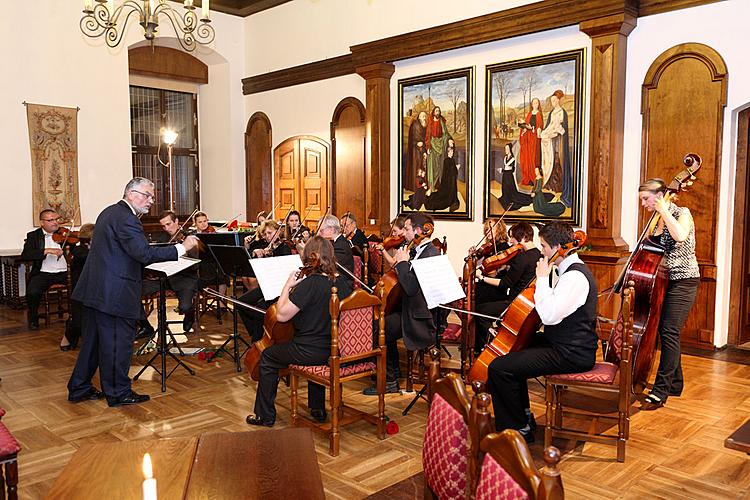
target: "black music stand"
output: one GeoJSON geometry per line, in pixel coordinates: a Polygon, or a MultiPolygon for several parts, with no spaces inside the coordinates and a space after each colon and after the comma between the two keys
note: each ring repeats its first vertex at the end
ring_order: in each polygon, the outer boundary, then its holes
{"type": "MultiPolygon", "coordinates": [[[[419,399],[423,399],[429,403],[425,394],[427,390],[429,384],[429,380],[424,383],[424,384],[420,390],[416,393],[414,397],[404,410],[402,411],[402,415],[406,416],[411,409],[416,403],[419,399]]],[[[441,338],[442,332],[438,332],[436,335],[436,341],[434,345],[439,351],[445,347],[441,343],[441,338]]]]}
{"type": "MultiPolygon", "coordinates": [[[[224,273],[232,279],[233,298],[237,301],[237,277],[252,277],[256,276],[249,262],[250,257],[244,246],[214,245],[207,245],[210,251],[224,273]]],[[[241,373],[242,369],[240,361],[244,352],[240,356],[238,344],[238,341],[243,342],[248,349],[251,346],[238,334],[238,319],[236,311],[233,311],[233,328],[232,333],[217,350],[225,352],[234,360],[237,371],[241,373]],[[226,347],[231,341],[233,344],[232,352],[228,351],[226,347]]]]}
{"type": "Polygon", "coordinates": [[[168,327],[166,304],[167,274],[163,272],[148,269],[148,272],[159,277],[159,292],[157,312],[157,324],[158,342],[156,351],[150,359],[132,379],[137,380],[146,369],[151,366],[161,375],[161,391],[166,393],[166,380],[180,365],[192,375],[196,375],[194,371],[170,350],[170,345],[175,345],[179,348],[173,334],[168,327]],[[166,367],[166,359],[168,355],[178,363],[167,374],[166,367]],[[156,368],[153,364],[157,357],[161,357],[161,369],[156,368]],[[170,338],[170,342],[166,342],[168,334],[170,338]]]}

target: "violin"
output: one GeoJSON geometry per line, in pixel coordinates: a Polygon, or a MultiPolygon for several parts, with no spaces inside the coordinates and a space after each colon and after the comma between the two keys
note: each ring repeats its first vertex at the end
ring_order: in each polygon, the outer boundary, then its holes
{"type": "Polygon", "coordinates": [[[505,250],[485,259],[480,267],[481,267],[484,273],[489,273],[495,271],[508,263],[519,254],[525,251],[525,247],[522,243],[518,243],[505,250]]]}
{"type": "MultiPolygon", "coordinates": [[[[515,298],[507,308],[497,329],[497,333],[493,339],[487,343],[483,351],[473,364],[469,373],[469,381],[481,380],[486,383],[488,376],[488,367],[493,360],[510,352],[524,349],[531,343],[532,337],[538,330],[542,323],[535,308],[534,295],[536,287],[536,278],[534,278],[524,291],[515,298]]],[[[550,258],[548,262],[554,262],[558,257],[565,256],[584,245],[587,235],[582,231],[576,231],[573,241],[561,246],[550,258]]]]}
{"type": "Polygon", "coordinates": [[[420,234],[415,234],[413,239],[408,246],[408,251],[416,247],[420,244],[426,239],[431,237],[433,233],[434,229],[434,225],[430,223],[425,223],[423,230],[420,234]]]}
{"type": "Polygon", "coordinates": [[[203,233],[214,233],[216,232],[216,228],[213,226],[209,225],[203,233]]]}
{"type": "Polygon", "coordinates": [[[390,236],[386,238],[382,243],[383,249],[386,251],[399,248],[403,245],[405,241],[405,237],[403,236],[390,236]]]}
{"type": "Polygon", "coordinates": [[[67,244],[74,245],[78,244],[80,240],[78,231],[73,231],[68,229],[64,227],[60,227],[57,232],[53,233],[52,238],[54,242],[62,246],[67,244]]]}

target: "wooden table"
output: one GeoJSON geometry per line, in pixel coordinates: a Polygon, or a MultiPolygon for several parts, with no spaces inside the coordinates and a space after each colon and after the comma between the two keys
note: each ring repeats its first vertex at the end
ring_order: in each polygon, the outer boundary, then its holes
{"type": "Polygon", "coordinates": [[[25,285],[25,269],[21,267],[25,264],[20,260],[22,249],[0,249],[0,272],[2,272],[2,279],[0,282],[0,287],[2,291],[0,295],[0,302],[7,303],[12,309],[22,309],[25,305],[25,297],[22,297],[20,293],[21,285],[25,285]]]}
{"type": "Polygon", "coordinates": [[[151,453],[159,499],[206,498],[237,499],[286,499],[290,498],[319,499],[325,498],[311,431],[307,429],[264,430],[235,433],[217,433],[203,434],[198,437],[97,444],[78,450],[57,479],[47,497],[51,499],[95,498],[142,499],[142,477],[141,466],[144,452],[151,453]]]}
{"type": "Polygon", "coordinates": [[[750,420],[748,420],[725,440],[725,447],[741,451],[750,454],[750,420]]]}

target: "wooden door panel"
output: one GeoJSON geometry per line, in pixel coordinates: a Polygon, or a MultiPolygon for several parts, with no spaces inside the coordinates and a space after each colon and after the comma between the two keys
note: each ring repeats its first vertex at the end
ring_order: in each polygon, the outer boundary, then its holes
{"type": "Polygon", "coordinates": [[[314,222],[326,211],[328,196],[328,147],[326,143],[318,138],[307,136],[297,136],[286,140],[276,148],[275,160],[276,202],[281,201],[280,210],[285,213],[292,205],[303,217],[307,214],[306,225],[316,226],[314,222]]]}
{"type": "MultiPolygon", "coordinates": [[[[690,208],[696,227],[696,253],[701,270],[701,282],[696,301],[682,333],[682,343],[712,348],[716,294],[716,237],[718,225],[719,179],[721,160],[721,142],[727,85],[726,67],[718,53],[706,45],[689,43],[676,46],[660,55],[649,68],[642,89],[642,105],[643,123],[641,180],[657,177],[669,181],[685,167],[681,163],[685,154],[691,152],[699,154],[704,161],[696,183],[690,191],[680,194],[677,204],[690,208]]],[[[641,211],[641,228],[650,215],[641,211]]]]}
{"type": "Polygon", "coordinates": [[[298,163],[298,141],[293,138],[285,141],[275,148],[274,160],[275,204],[279,204],[276,215],[278,219],[281,217],[293,206],[298,208],[297,189],[299,174],[298,163]]]}
{"type": "Polygon", "coordinates": [[[271,209],[273,196],[272,189],[272,134],[270,121],[264,113],[256,112],[251,116],[246,129],[245,140],[246,196],[246,220],[253,220],[257,213],[261,211],[267,211],[271,209]]]}
{"type": "Polygon", "coordinates": [[[332,155],[331,157],[333,202],[335,213],[339,214],[349,211],[357,218],[358,225],[363,228],[369,223],[366,219],[366,175],[365,152],[365,109],[363,105],[357,98],[348,97],[341,101],[334,112],[331,124],[332,155]]]}

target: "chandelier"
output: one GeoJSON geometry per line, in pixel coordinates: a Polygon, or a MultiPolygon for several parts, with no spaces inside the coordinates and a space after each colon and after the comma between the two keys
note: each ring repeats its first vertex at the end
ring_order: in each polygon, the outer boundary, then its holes
{"type": "Polygon", "coordinates": [[[136,14],[144,31],[144,37],[152,43],[158,31],[160,17],[169,20],[182,47],[189,52],[194,51],[198,44],[205,45],[214,41],[215,33],[209,17],[209,0],[203,0],[201,4],[201,16],[199,20],[193,0],[183,0],[184,14],[180,14],[165,0],[126,0],[116,7],[115,0],[84,0],[83,16],[80,22],[80,28],[84,35],[93,38],[104,37],[108,46],[114,48],[121,42],[128,23],[132,15],[136,14]]]}

